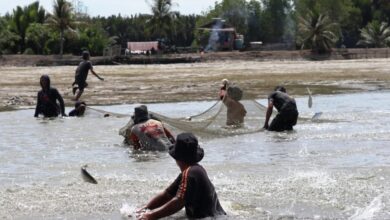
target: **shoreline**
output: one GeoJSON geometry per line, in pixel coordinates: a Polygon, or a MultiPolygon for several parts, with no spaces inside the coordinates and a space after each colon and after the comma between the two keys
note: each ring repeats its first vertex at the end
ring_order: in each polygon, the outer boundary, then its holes
{"type": "MultiPolygon", "coordinates": [[[[89,85],[81,98],[89,105],[109,105],[143,103],[154,103],[216,100],[221,80],[225,78],[244,89],[244,98],[251,99],[266,98],[268,93],[277,85],[282,84],[286,86],[288,93],[294,96],[300,96],[307,95],[306,87],[309,87],[314,95],[336,94],[390,89],[390,59],[366,59],[362,60],[300,61],[246,61],[238,60],[178,64],[154,65],[133,65],[95,66],[94,70],[106,80],[101,82],[90,73],[87,81],[89,85]]],[[[29,107],[35,107],[36,93],[40,90],[39,79],[42,74],[49,74],[51,78],[53,87],[57,88],[63,97],[66,106],[73,106],[71,87],[74,77],[75,66],[33,67],[13,67],[1,66],[0,71],[0,111],[14,110],[22,106],[29,107]]]]}
{"type": "MultiPolygon", "coordinates": [[[[268,61],[279,61],[283,60],[290,61],[325,61],[342,60],[365,59],[390,58],[390,48],[357,48],[347,49],[335,48],[331,53],[320,55],[311,53],[309,50],[281,50],[277,51],[261,50],[235,51],[227,51],[200,53],[181,53],[173,54],[151,55],[137,55],[103,56],[91,57],[91,61],[96,65],[132,65],[136,64],[141,65],[190,63],[205,62],[238,61],[257,61],[261,62],[268,61]]],[[[0,66],[13,67],[58,66],[77,65],[80,61],[80,56],[69,55],[67,54],[62,56],[58,55],[23,55],[17,54],[15,55],[0,55],[0,66]]]]}

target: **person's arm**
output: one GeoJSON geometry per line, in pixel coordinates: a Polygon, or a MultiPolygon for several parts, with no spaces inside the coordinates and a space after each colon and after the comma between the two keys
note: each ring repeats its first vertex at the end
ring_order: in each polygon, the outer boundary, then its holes
{"type": "Polygon", "coordinates": [[[56,94],[58,101],[59,99],[60,107],[61,115],[64,116],[66,116],[65,110],[65,106],[64,101],[62,97],[58,91],[59,90],[56,90],[56,94]]]}
{"type": "Polygon", "coordinates": [[[35,112],[34,117],[38,117],[40,112],[39,113],[39,108],[41,104],[40,97],[40,95],[38,91],[37,98],[37,102],[35,112]]]}
{"type": "Polygon", "coordinates": [[[90,69],[93,75],[95,75],[98,79],[103,81],[105,79],[101,77],[93,70],[93,67],[91,63],[90,69]]]}
{"type": "Polygon", "coordinates": [[[269,120],[272,114],[273,110],[273,103],[272,99],[269,99],[268,104],[267,113],[266,111],[266,116],[263,128],[268,129],[269,125],[269,120]]]}
{"type": "Polygon", "coordinates": [[[177,197],[174,197],[162,206],[161,207],[148,212],[146,212],[142,214],[137,218],[140,220],[146,220],[159,219],[164,217],[169,216],[179,211],[183,208],[185,204],[184,200],[177,197]]]}
{"type": "Polygon", "coordinates": [[[131,143],[133,146],[135,150],[140,149],[141,147],[140,142],[139,144],[139,139],[132,131],[130,134],[130,139],[131,143]]]}
{"type": "Polygon", "coordinates": [[[175,143],[175,139],[171,132],[163,126],[164,130],[165,133],[168,138],[172,144],[175,143]]]}
{"type": "Polygon", "coordinates": [[[137,212],[141,212],[144,210],[148,209],[150,210],[158,208],[162,206],[173,198],[167,191],[163,191],[150,200],[147,205],[146,205],[138,210],[137,212]]]}

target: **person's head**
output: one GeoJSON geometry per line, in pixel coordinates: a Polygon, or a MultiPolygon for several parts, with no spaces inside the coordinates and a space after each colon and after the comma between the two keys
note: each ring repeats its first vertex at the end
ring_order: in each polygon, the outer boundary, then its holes
{"type": "Polygon", "coordinates": [[[275,91],[279,91],[285,93],[287,93],[286,89],[285,88],[285,87],[278,85],[280,86],[276,86],[274,90],[275,91]]]}
{"type": "Polygon", "coordinates": [[[228,86],[227,92],[228,96],[232,99],[236,101],[240,101],[242,99],[243,95],[243,91],[237,86],[230,86],[229,88],[228,86]]]}
{"type": "Polygon", "coordinates": [[[49,89],[50,87],[50,77],[47,75],[45,74],[41,76],[40,79],[40,84],[43,90],[49,89]]]}
{"type": "Polygon", "coordinates": [[[197,138],[191,133],[182,133],[178,135],[177,134],[176,143],[169,148],[169,154],[175,159],[178,164],[184,164],[191,165],[199,162],[203,159],[204,155],[204,150],[199,146],[197,138]]]}
{"type": "Polygon", "coordinates": [[[78,116],[82,116],[84,113],[86,109],[86,105],[87,106],[85,102],[77,101],[75,104],[75,108],[78,112],[78,116]]]}
{"type": "Polygon", "coordinates": [[[147,106],[143,105],[141,105],[139,106],[134,108],[134,111],[133,120],[135,124],[140,123],[141,123],[148,120],[149,118],[149,116],[147,106]]]}
{"type": "Polygon", "coordinates": [[[89,60],[90,56],[89,52],[87,51],[83,51],[82,54],[82,58],[85,60],[89,60]]]}

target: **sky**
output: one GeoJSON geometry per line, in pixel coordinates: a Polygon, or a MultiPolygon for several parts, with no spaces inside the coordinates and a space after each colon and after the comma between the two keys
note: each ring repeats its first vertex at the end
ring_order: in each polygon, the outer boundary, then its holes
{"type": "MultiPolygon", "coordinates": [[[[142,13],[146,13],[150,14],[150,4],[153,0],[78,0],[82,2],[85,7],[79,7],[84,8],[82,12],[85,12],[85,8],[88,14],[92,16],[103,16],[118,15],[119,13],[123,16],[127,16],[142,13]]],[[[175,4],[172,10],[178,11],[182,14],[199,14],[204,11],[206,11],[217,2],[219,2],[222,0],[171,0],[175,4]]],[[[0,15],[4,15],[8,12],[11,13],[18,6],[25,6],[37,0],[0,0],[0,15]]],[[[48,11],[51,12],[54,0],[39,0],[40,4],[48,11]]],[[[67,0],[73,3],[78,1],[77,0],[67,0]]]]}

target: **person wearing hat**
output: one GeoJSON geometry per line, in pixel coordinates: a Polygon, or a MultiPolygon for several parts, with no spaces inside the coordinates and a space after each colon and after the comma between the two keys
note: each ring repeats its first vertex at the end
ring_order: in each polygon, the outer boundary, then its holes
{"type": "Polygon", "coordinates": [[[75,76],[75,80],[72,85],[72,91],[74,96],[77,90],[79,90],[75,98],[73,100],[78,101],[82,94],[84,90],[88,85],[86,81],[89,71],[99,79],[103,81],[105,79],[96,74],[96,73],[93,69],[92,63],[90,61],[90,55],[88,51],[83,51],[82,56],[83,61],[81,61],[76,70],[75,76]]]}
{"type": "Polygon", "coordinates": [[[149,150],[156,150],[163,151],[168,149],[175,141],[173,136],[169,130],[163,126],[162,122],[151,118],[145,105],[142,105],[134,108],[134,116],[133,118],[134,124],[131,128],[129,136],[130,143],[134,146],[134,149],[149,150]]]}
{"type": "Polygon", "coordinates": [[[169,187],[149,201],[148,204],[137,211],[137,219],[142,220],[159,219],[173,214],[185,207],[187,217],[192,218],[199,218],[212,217],[226,214],[219,202],[217,194],[213,185],[207,175],[206,171],[202,166],[198,164],[204,157],[204,151],[198,144],[197,138],[191,133],[182,133],[177,136],[175,144],[169,148],[169,155],[174,158],[178,167],[180,168],[181,172],[174,182],[169,187]]]}
{"type": "Polygon", "coordinates": [[[75,108],[74,109],[70,111],[68,115],[72,117],[74,116],[77,117],[83,116],[86,109],[86,105],[87,106],[85,102],[76,101],[75,106],[75,108]]]}
{"type": "Polygon", "coordinates": [[[37,102],[34,117],[38,117],[41,113],[45,116],[43,117],[56,117],[61,113],[62,116],[66,116],[65,111],[65,107],[63,99],[58,90],[50,85],[50,77],[47,75],[42,75],[40,79],[40,84],[42,89],[38,92],[37,97],[37,102]]]}
{"type": "Polygon", "coordinates": [[[274,90],[268,97],[268,106],[265,119],[264,128],[270,131],[278,131],[293,130],[293,126],[296,125],[299,113],[298,112],[296,104],[295,99],[289,96],[284,86],[277,86],[274,90]],[[272,121],[269,126],[269,120],[271,116],[273,111],[273,107],[277,108],[278,113],[272,121]]]}

